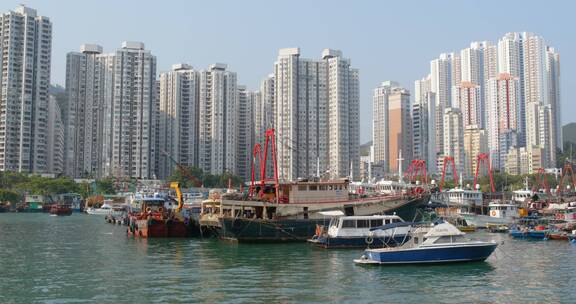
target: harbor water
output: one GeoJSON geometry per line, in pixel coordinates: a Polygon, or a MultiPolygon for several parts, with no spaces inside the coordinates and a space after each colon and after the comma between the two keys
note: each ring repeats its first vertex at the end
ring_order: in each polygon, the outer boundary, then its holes
{"type": "Polygon", "coordinates": [[[174,303],[178,302],[193,303],[267,303],[338,302],[371,303],[576,303],[576,246],[564,241],[529,241],[512,239],[505,234],[473,233],[472,237],[482,239],[495,239],[502,243],[486,262],[462,264],[423,266],[363,266],[354,264],[353,260],[361,255],[362,250],[329,250],[316,248],[306,243],[290,244],[239,244],[214,240],[184,239],[135,239],[127,237],[125,227],[104,223],[104,217],[76,214],[66,217],[53,217],[46,214],[5,214],[0,214],[0,303],[174,303]]]}

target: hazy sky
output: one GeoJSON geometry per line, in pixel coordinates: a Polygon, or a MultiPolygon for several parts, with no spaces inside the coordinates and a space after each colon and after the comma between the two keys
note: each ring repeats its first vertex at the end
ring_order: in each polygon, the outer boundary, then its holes
{"type": "Polygon", "coordinates": [[[38,10],[39,14],[50,17],[53,23],[52,82],[61,85],[65,84],[66,52],[78,50],[82,43],[98,43],[107,53],[119,47],[124,40],[141,41],[157,56],[159,72],[169,70],[173,63],[187,62],[196,68],[204,68],[215,62],[227,63],[230,70],[238,73],[239,84],[245,84],[250,89],[257,89],[262,78],[271,73],[279,48],[300,46],[303,57],[319,58],[323,48],[341,49],[345,57],[351,58],[353,66],[360,69],[361,100],[361,143],[371,139],[372,91],[383,80],[394,80],[413,91],[413,82],[429,73],[429,62],[443,52],[455,51],[467,47],[470,42],[488,40],[495,42],[508,31],[530,31],[543,36],[548,44],[556,48],[561,57],[561,90],[563,123],[576,121],[576,106],[571,100],[575,99],[576,38],[575,1],[323,1],[272,1],[193,1],[95,0],[91,1],[37,0],[1,0],[0,12],[11,10],[21,3],[38,10]]]}

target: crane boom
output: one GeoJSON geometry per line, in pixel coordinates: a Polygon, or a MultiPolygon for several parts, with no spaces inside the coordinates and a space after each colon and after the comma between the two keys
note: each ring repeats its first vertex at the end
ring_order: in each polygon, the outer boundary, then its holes
{"type": "Polygon", "coordinates": [[[197,178],[190,173],[188,169],[179,163],[168,153],[164,150],[162,150],[162,152],[170,161],[174,163],[177,167],[187,178],[193,182],[196,187],[200,187],[202,186],[202,182],[197,178]]]}

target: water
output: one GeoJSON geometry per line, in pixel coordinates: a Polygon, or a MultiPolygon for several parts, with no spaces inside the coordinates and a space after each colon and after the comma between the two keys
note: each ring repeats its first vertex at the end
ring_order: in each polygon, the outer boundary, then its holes
{"type": "Polygon", "coordinates": [[[572,303],[576,302],[576,247],[564,241],[518,241],[501,234],[474,233],[475,238],[494,238],[504,242],[486,262],[454,265],[381,267],[355,265],[352,260],[360,256],[362,250],[328,250],[315,248],[307,244],[276,244],[268,245],[238,244],[208,240],[186,239],[132,239],[126,236],[124,227],[106,224],[102,217],[77,214],[69,217],[52,217],[45,214],[0,214],[0,303],[136,303],[187,302],[275,303],[312,302],[432,303],[523,303],[527,302],[572,303]]]}

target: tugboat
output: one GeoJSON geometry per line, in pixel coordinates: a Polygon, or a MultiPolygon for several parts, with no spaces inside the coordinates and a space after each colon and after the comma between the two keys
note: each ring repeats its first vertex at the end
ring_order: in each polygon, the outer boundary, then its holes
{"type": "Polygon", "coordinates": [[[327,249],[340,248],[365,248],[367,245],[373,248],[398,245],[404,242],[410,229],[412,223],[403,221],[399,216],[393,215],[352,216],[345,216],[339,211],[322,213],[328,215],[334,214],[338,216],[332,218],[327,229],[322,226],[318,226],[316,233],[313,238],[307,241],[313,244],[327,249]]]}
{"type": "Polygon", "coordinates": [[[182,195],[180,191],[178,183],[171,183],[171,187],[176,189],[178,201],[178,207],[173,210],[167,209],[164,198],[143,198],[140,203],[141,211],[130,215],[129,222],[128,235],[137,237],[150,238],[160,237],[164,238],[169,237],[185,237],[192,236],[198,229],[198,225],[195,225],[186,212],[182,212],[183,204],[182,195]]]}
{"type": "Polygon", "coordinates": [[[51,215],[58,216],[68,216],[72,215],[72,209],[70,205],[66,204],[53,204],[49,212],[51,215]]]}
{"type": "Polygon", "coordinates": [[[411,235],[411,239],[400,246],[396,247],[388,247],[376,249],[366,249],[360,259],[353,260],[356,264],[421,264],[483,261],[490,256],[497,246],[496,242],[473,241],[464,237],[465,233],[461,232],[458,228],[447,222],[436,224],[436,225],[430,228],[416,229],[411,235]]]}

